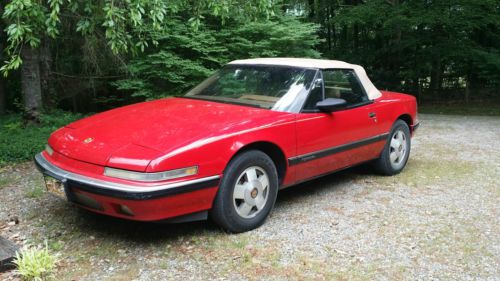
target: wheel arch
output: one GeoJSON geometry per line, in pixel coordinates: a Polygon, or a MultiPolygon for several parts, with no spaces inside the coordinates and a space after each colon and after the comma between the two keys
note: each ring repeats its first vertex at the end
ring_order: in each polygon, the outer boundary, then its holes
{"type": "Polygon", "coordinates": [[[240,154],[246,151],[253,150],[257,150],[261,151],[270,157],[277,169],[279,185],[281,185],[286,175],[287,167],[287,159],[284,152],[279,146],[274,143],[267,141],[258,141],[249,143],[239,148],[234,154],[231,158],[230,161],[240,154]]]}
{"type": "Polygon", "coordinates": [[[397,120],[401,120],[405,122],[408,126],[410,130],[411,133],[413,122],[413,120],[410,114],[403,114],[399,116],[396,120],[397,122],[397,120]]]}

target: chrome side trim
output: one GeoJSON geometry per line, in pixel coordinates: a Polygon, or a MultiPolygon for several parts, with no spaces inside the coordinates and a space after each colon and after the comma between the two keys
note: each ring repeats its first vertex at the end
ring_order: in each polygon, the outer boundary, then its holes
{"type": "Polygon", "coordinates": [[[160,191],[165,191],[174,189],[185,186],[191,186],[201,184],[212,181],[217,181],[220,177],[219,175],[211,176],[202,178],[179,182],[155,186],[147,187],[137,185],[130,185],[118,183],[96,179],[76,174],[62,169],[52,164],[40,153],[36,155],[34,160],[39,168],[43,173],[61,180],[70,180],[81,184],[104,189],[111,191],[115,191],[135,194],[133,193],[144,195],[150,193],[156,193],[160,191]]]}

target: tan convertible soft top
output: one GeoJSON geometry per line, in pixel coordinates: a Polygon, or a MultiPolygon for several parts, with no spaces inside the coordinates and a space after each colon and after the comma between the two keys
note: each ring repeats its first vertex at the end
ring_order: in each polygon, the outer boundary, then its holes
{"type": "Polygon", "coordinates": [[[258,58],[254,59],[237,60],[229,63],[230,64],[240,64],[273,65],[278,65],[302,67],[310,68],[327,69],[350,69],[354,70],[359,79],[368,95],[369,99],[373,100],[381,96],[380,92],[373,84],[367,75],[363,67],[357,65],[335,60],[308,59],[300,58],[258,58]]]}

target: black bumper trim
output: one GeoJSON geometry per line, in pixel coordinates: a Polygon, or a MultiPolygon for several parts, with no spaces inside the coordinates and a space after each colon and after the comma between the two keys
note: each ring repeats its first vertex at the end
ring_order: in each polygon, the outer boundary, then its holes
{"type": "Polygon", "coordinates": [[[83,184],[81,182],[69,180],[67,182],[68,187],[72,189],[82,190],[89,193],[111,197],[129,200],[147,200],[161,198],[165,197],[199,190],[203,189],[217,186],[219,183],[219,179],[216,179],[203,182],[192,184],[182,186],[174,188],[161,190],[150,192],[142,192],[130,193],[125,191],[121,191],[106,189],[99,187],[83,184]]]}
{"type": "Polygon", "coordinates": [[[414,132],[420,127],[421,123],[419,122],[417,123],[416,124],[412,126],[412,132],[414,132]]]}

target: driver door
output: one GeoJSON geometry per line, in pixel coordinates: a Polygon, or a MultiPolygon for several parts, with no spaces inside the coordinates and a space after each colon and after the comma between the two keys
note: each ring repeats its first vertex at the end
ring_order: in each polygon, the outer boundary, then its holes
{"type": "Polygon", "coordinates": [[[377,136],[377,117],[366,94],[354,71],[349,69],[330,69],[321,71],[315,82],[315,86],[309,94],[302,111],[298,114],[296,126],[297,134],[297,156],[290,159],[290,166],[296,166],[296,181],[301,181],[360,163],[377,157],[382,149],[384,144],[382,136],[377,136]],[[329,113],[321,112],[316,108],[316,103],[326,98],[340,98],[346,100],[346,105],[337,111],[329,113]]]}

